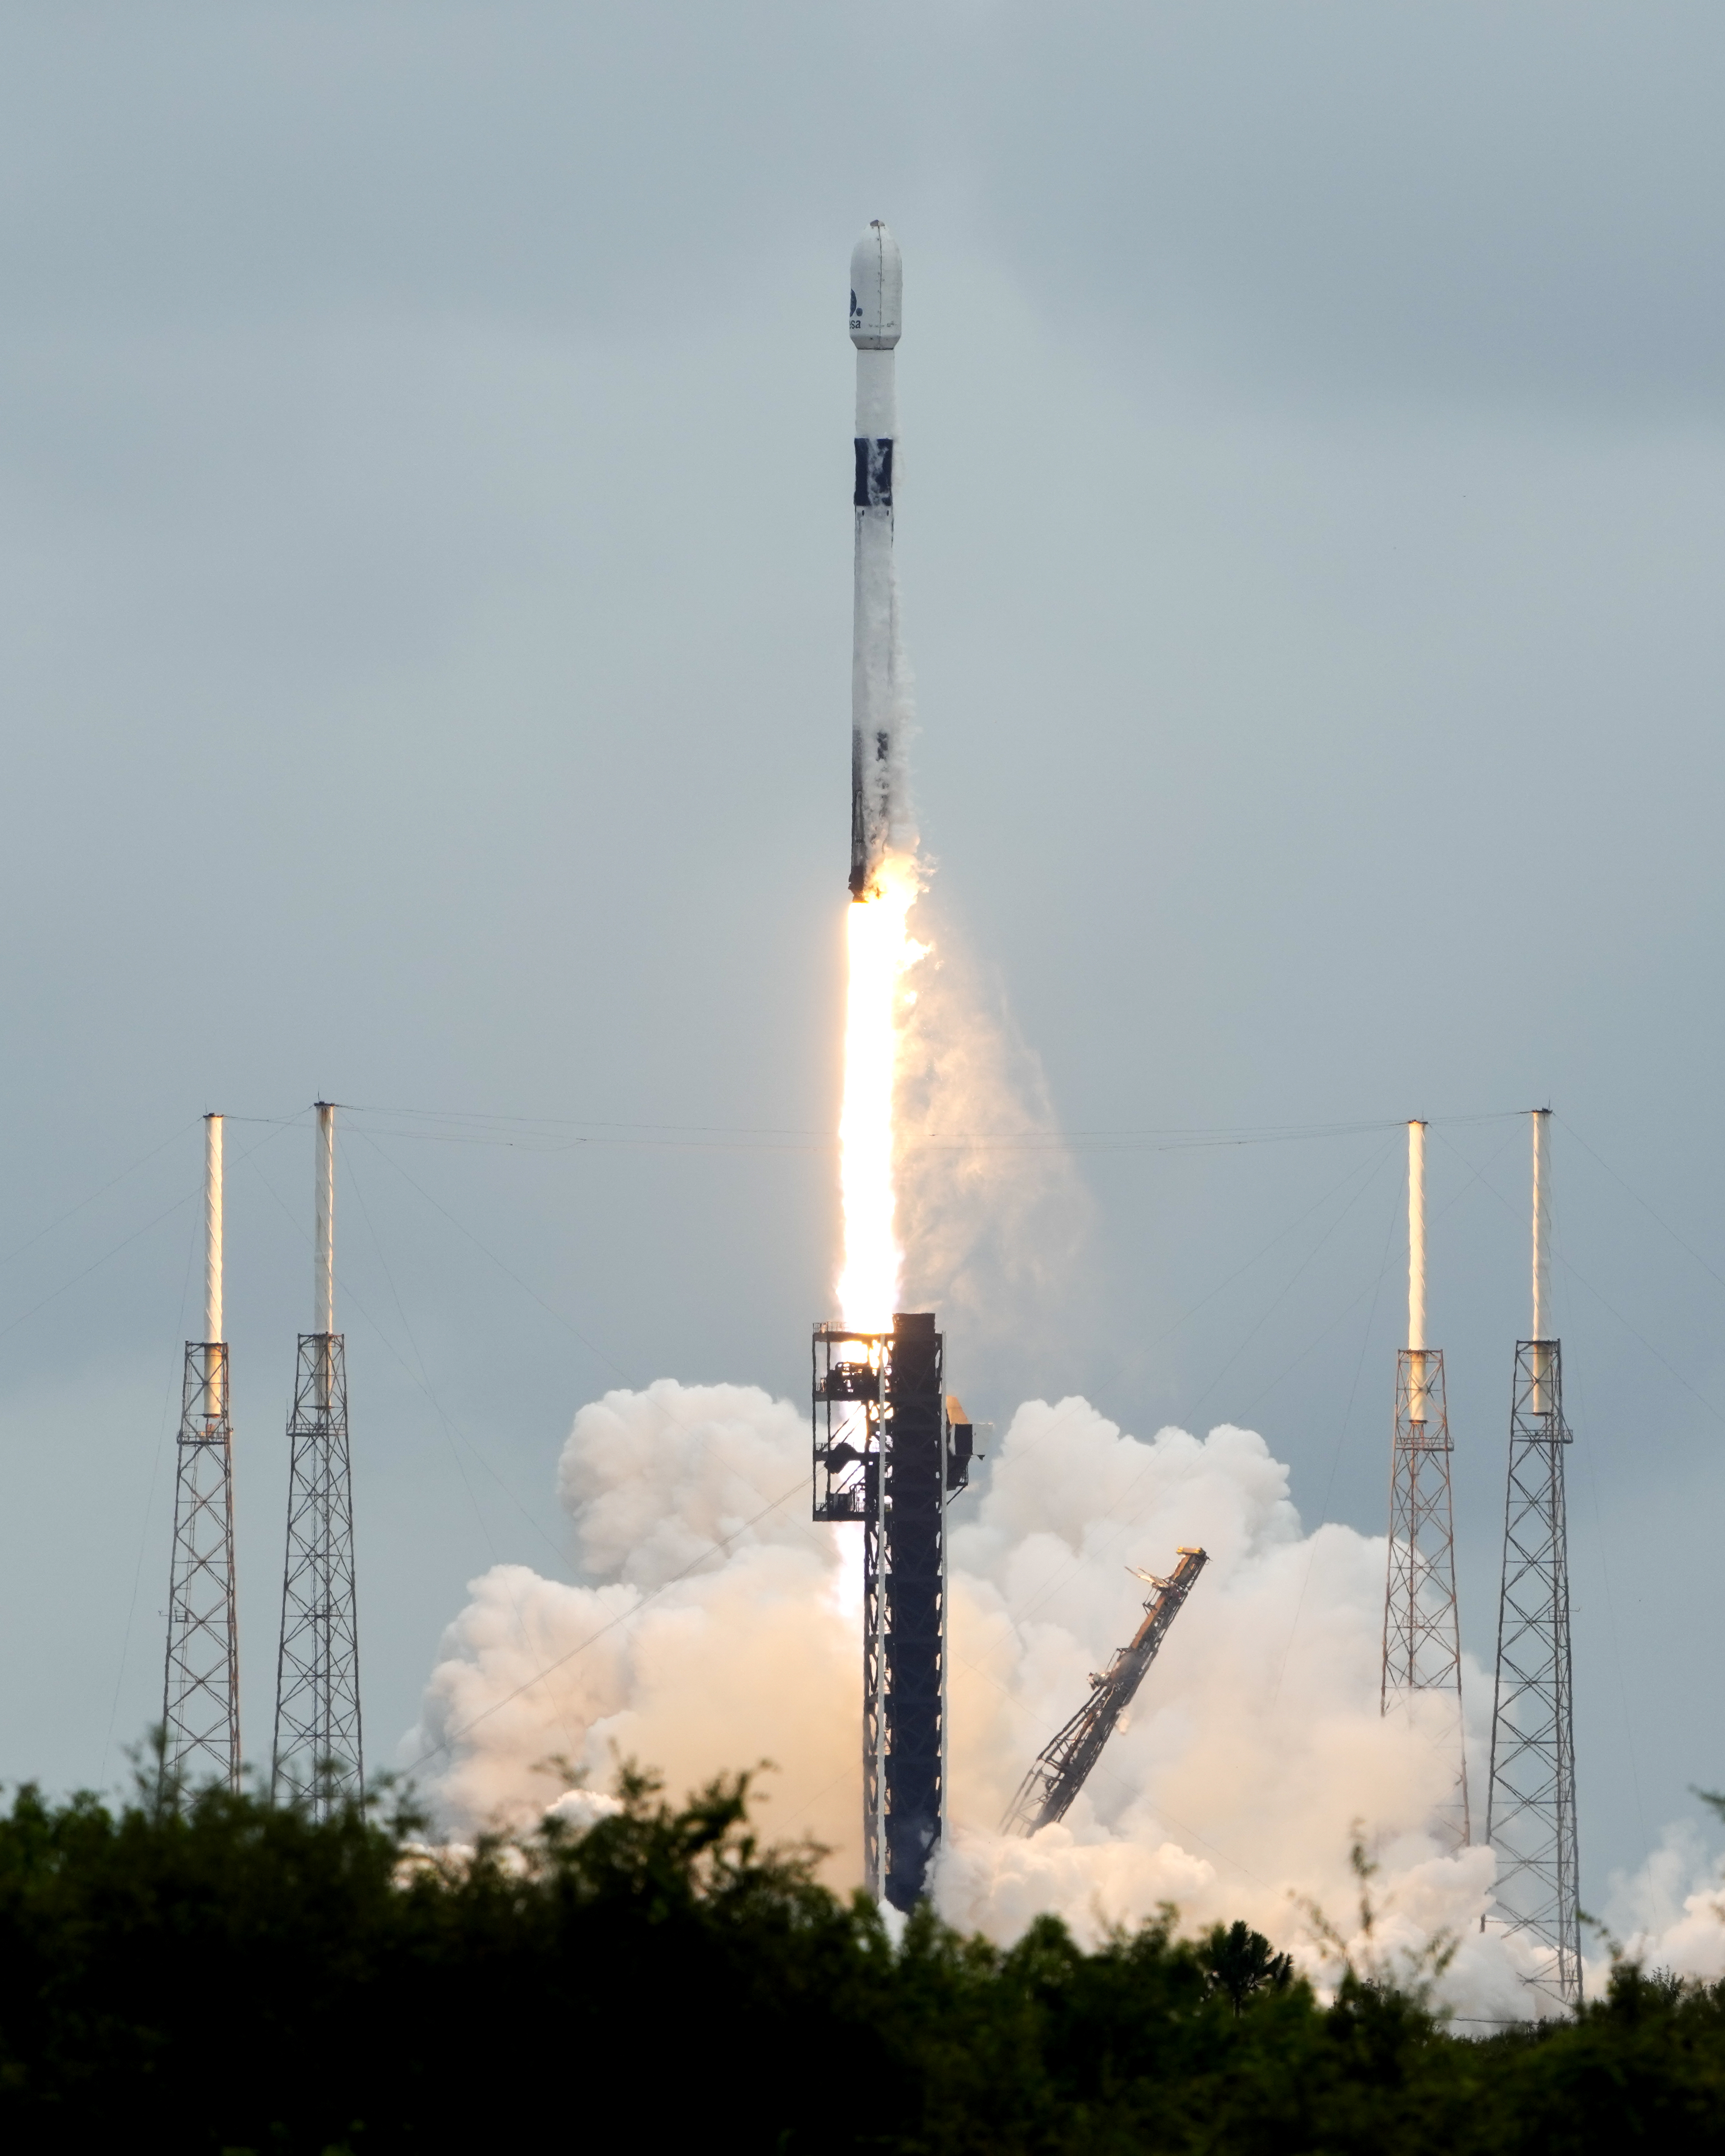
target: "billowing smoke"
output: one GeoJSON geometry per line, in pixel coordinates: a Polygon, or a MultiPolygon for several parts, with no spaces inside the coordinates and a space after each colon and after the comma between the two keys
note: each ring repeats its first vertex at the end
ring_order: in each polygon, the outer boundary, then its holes
{"type": "Polygon", "coordinates": [[[1658,1850],[1633,1876],[1613,1876],[1604,1905],[1604,1924],[1624,1953],[1648,1967],[1712,1982],[1725,1977],[1725,1882],[1693,1825],[1686,1822],[1667,1827],[1658,1850]]]}
{"type": "Polygon", "coordinates": [[[1030,1359],[1058,1341],[1073,1346],[1073,1311],[1087,1301],[1076,1289],[1094,1202],[1062,1140],[1041,1061],[1019,1035],[999,983],[988,982],[957,923],[942,911],[930,870],[924,895],[911,921],[925,947],[897,1038],[896,1084],[897,1223],[906,1255],[901,1307],[937,1312],[973,1365],[996,1362],[1004,1347],[1030,1359]]]}
{"type": "Polygon", "coordinates": [[[775,1761],[762,1825],[777,1838],[812,1835],[832,1845],[834,1881],[859,1876],[861,1853],[855,1789],[861,1697],[856,1614],[840,1609],[843,1583],[834,1536],[809,1522],[809,1433],[804,1414],[756,1389],[657,1382],[642,1393],[619,1392],[581,1410],[561,1461],[559,1491],[573,1519],[578,1585],[547,1580],[525,1566],[498,1565],[472,1584],[472,1600],[450,1628],[406,1758],[432,1752],[433,1785],[450,1825],[459,1831],[525,1820],[575,1781],[603,1791],[622,1759],[660,1768],[678,1793],[724,1769],[775,1761]]]}
{"type": "MultiPolygon", "coordinates": [[[[1379,1717],[1378,1692],[1384,1543],[1334,1524],[1306,1532],[1288,1496],[1288,1473],[1255,1434],[1224,1425],[1201,1440],[1173,1429],[1140,1442],[1077,1399],[1021,1408],[952,1537],[950,1821],[934,1892],[952,1922],[1009,1939],[1040,1910],[1057,1911],[1087,1940],[1176,1904],[1183,1927],[1243,1916],[1321,1974],[1326,1962],[1309,1907],[1315,1903],[1358,1960],[1409,1973],[1426,1942],[1447,1933],[1455,1947],[1440,1993],[1466,2015],[1517,2017],[1538,2005],[1523,1980],[1531,1960],[1479,1928],[1493,1877],[1489,1851],[1445,1855],[1429,1824],[1448,1786],[1448,1761],[1416,1724],[1379,1717]],[[1029,1760],[1137,1624],[1145,1589],[1127,1568],[1168,1568],[1178,1545],[1199,1543],[1211,1555],[1134,1707],[1066,1821],[1028,1841],[1000,1836],[997,1823],[1029,1760]],[[1363,1933],[1350,1852],[1358,1839],[1373,1863],[1372,1935],[1363,1933]]],[[[760,1823],[771,1838],[814,1837],[830,1848],[824,1873],[841,1890],[860,1880],[858,1531],[810,1522],[805,1413],[752,1388],[659,1383],[610,1395],[578,1414],[559,1470],[583,1584],[551,1582],[518,1565],[487,1572],[449,1630],[403,1758],[419,1759],[452,1831],[525,1823],[575,1785],[603,1792],[621,1758],[655,1765],[679,1792],[720,1770],[772,1760],[760,1823]]],[[[1719,1898],[1682,1882],[1686,1852],[1673,1845],[1657,1875],[1620,1892],[1624,1928],[1670,1965],[1708,1975],[1725,1970],[1719,1898]]],[[[1489,1700],[1482,1672],[1467,1668],[1471,1705],[1489,1700]]]]}

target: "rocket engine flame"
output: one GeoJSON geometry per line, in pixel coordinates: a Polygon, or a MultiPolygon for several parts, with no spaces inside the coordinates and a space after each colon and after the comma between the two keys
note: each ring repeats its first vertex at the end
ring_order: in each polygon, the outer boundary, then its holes
{"type": "Polygon", "coordinates": [[[906,974],[927,950],[910,936],[906,921],[922,881],[914,855],[887,855],[870,892],[846,908],[849,965],[843,1103],[839,1126],[845,1257],[837,1289],[844,1322],[856,1330],[873,1332],[890,1330],[897,1297],[903,1255],[895,1232],[894,1102],[901,1018],[913,999],[905,985],[906,974]]]}

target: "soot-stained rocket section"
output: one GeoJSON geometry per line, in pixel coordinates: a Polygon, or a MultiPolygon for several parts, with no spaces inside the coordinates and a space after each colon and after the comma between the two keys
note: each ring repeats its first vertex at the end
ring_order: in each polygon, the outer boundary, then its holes
{"type": "Polygon", "coordinates": [[[854,604],[852,810],[850,889],[853,901],[865,901],[875,891],[881,867],[904,817],[901,706],[903,689],[893,554],[893,477],[897,426],[895,350],[901,332],[902,266],[898,246],[884,223],[870,223],[852,253],[849,334],[857,351],[854,508],[855,523],[854,604]]]}

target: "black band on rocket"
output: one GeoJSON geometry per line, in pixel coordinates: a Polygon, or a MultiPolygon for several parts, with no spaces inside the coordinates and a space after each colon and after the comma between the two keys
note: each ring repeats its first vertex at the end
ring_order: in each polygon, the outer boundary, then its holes
{"type": "Polygon", "coordinates": [[[857,439],[855,443],[855,506],[859,508],[879,507],[890,509],[892,506],[892,465],[894,444],[892,439],[857,439]]]}

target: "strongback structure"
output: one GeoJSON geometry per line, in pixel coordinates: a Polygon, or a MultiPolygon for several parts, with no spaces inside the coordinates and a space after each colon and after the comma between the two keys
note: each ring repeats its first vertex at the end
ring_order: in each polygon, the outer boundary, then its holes
{"type": "Polygon", "coordinates": [[[890,1332],[867,1334],[822,1323],[814,1327],[813,1348],[814,1518],[860,1522],[864,1534],[864,1693],[863,1768],[865,1879],[870,1892],[907,1912],[920,1897],[942,1832],[945,1784],[945,1504],[968,1483],[973,1430],[957,1400],[942,1399],[943,1341],[932,1315],[898,1313],[890,1332]]]}
{"type": "Polygon", "coordinates": [[[1530,1942],[1539,1952],[1541,1972],[1531,1980],[1563,2005],[1579,2005],[1582,1994],[1569,1602],[1567,1566],[1564,1456],[1572,1437],[1563,1416],[1561,1342],[1551,1337],[1548,1110],[1533,1111],[1532,1337],[1517,1342],[1512,1392],[1505,1532],[1486,1829],[1497,1858],[1496,1926],[1530,1942]]]}
{"type": "Polygon", "coordinates": [[[1016,1794],[1002,1823],[1002,1834],[1027,1836],[1064,1817],[1130,1706],[1174,1618],[1208,1559],[1203,1548],[1182,1547],[1173,1573],[1166,1580],[1146,1573],[1136,1573],[1155,1590],[1144,1604],[1145,1616],[1130,1644],[1117,1651],[1106,1672],[1091,1674],[1091,1696],[1043,1748],[1016,1794]]]}
{"type": "Polygon", "coordinates": [[[363,1774],[344,1337],[335,1331],[333,1310],[334,1107],[316,1103],[315,1332],[300,1336],[294,1407],[289,1425],[290,1480],[272,1765],[272,1793],[305,1801],[320,1819],[363,1792],[363,1774]]]}
{"type": "Polygon", "coordinates": [[[179,1434],[163,1709],[163,1778],[169,1789],[214,1780],[237,1789],[241,1767],[232,1463],[228,1349],[223,1337],[223,1116],[205,1116],[205,1339],[186,1344],[179,1434]]]}
{"type": "Polygon", "coordinates": [[[1409,1123],[1409,1343],[1398,1356],[1381,1689],[1381,1712],[1414,1714],[1443,1751],[1450,1788],[1436,1817],[1440,1831],[1455,1847],[1465,1846],[1471,1839],[1454,1558],[1450,1440],[1442,1351],[1426,1345],[1425,1329],[1425,1123],[1409,1123]]]}

